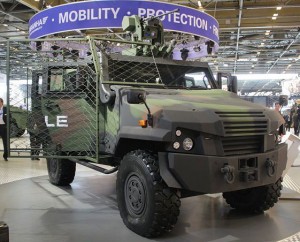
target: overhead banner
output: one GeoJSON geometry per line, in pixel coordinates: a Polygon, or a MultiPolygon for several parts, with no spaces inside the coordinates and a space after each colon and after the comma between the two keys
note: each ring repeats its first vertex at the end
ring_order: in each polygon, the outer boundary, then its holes
{"type": "Polygon", "coordinates": [[[200,36],[218,43],[219,39],[218,31],[219,27],[217,20],[211,16],[201,11],[191,8],[175,4],[151,1],[125,1],[127,0],[109,1],[105,0],[103,1],[88,1],[66,4],[43,10],[32,17],[29,22],[29,38],[36,39],[49,35],[68,31],[90,29],[117,28],[121,28],[123,17],[126,16],[137,15],[144,18],[160,15],[174,10],[179,8],[179,11],[161,17],[165,31],[175,31],[200,36]]]}

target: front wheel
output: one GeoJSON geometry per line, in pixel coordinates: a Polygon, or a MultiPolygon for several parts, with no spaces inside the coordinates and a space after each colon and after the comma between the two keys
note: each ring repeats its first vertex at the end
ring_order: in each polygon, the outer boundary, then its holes
{"type": "Polygon", "coordinates": [[[71,161],[67,159],[49,158],[47,158],[47,166],[49,178],[50,183],[51,183],[58,186],[65,186],[70,185],[73,181],[75,176],[76,168],[76,163],[71,161]]]}
{"type": "Polygon", "coordinates": [[[175,225],[179,214],[180,200],[176,193],[167,186],[162,179],[159,173],[158,162],[156,157],[148,152],[139,150],[131,152],[124,156],[118,171],[116,186],[117,194],[117,200],[120,213],[124,223],[129,229],[142,236],[147,237],[153,237],[158,236],[165,232],[171,231],[175,225]]]}
{"type": "Polygon", "coordinates": [[[261,213],[265,211],[274,206],[274,204],[278,202],[278,198],[281,196],[282,184],[282,177],[276,183],[259,187],[257,187],[236,191],[223,193],[223,196],[228,204],[233,208],[243,211],[255,213],[261,213]]]}

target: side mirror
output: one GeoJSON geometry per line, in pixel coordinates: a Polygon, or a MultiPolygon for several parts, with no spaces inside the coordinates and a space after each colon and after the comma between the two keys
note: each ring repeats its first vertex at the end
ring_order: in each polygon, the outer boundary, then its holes
{"type": "Polygon", "coordinates": [[[231,76],[229,79],[228,87],[228,91],[235,93],[237,93],[238,88],[237,87],[237,77],[235,76],[231,76]]]}
{"type": "Polygon", "coordinates": [[[229,73],[224,73],[221,72],[217,73],[217,85],[219,89],[221,89],[229,91],[235,93],[237,93],[237,77],[235,76],[231,76],[231,74],[229,73]]]}
{"type": "Polygon", "coordinates": [[[146,91],[142,90],[134,89],[127,91],[127,102],[130,104],[136,104],[145,103],[146,99],[146,91]]]}
{"type": "Polygon", "coordinates": [[[223,73],[217,73],[217,85],[219,89],[222,89],[222,77],[223,73]]]}
{"type": "Polygon", "coordinates": [[[279,99],[279,103],[281,106],[285,106],[288,105],[288,95],[280,95],[279,99]]]}

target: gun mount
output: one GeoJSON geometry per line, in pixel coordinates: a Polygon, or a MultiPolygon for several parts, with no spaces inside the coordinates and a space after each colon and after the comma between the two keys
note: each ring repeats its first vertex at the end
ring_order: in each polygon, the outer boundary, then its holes
{"type": "Polygon", "coordinates": [[[159,18],[165,15],[171,14],[180,10],[175,8],[175,10],[156,16],[152,16],[144,19],[136,15],[126,16],[123,18],[122,25],[123,30],[129,32],[131,35],[131,40],[135,42],[147,42],[152,44],[148,46],[146,45],[142,46],[137,44],[132,45],[132,49],[123,51],[122,55],[141,56],[151,56],[151,53],[158,57],[166,57],[170,56],[175,45],[175,40],[171,41],[169,45],[166,45],[164,41],[163,24],[159,18]]]}

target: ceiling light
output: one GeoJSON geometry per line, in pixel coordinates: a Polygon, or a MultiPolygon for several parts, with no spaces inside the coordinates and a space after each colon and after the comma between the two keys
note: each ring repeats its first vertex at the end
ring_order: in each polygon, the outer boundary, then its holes
{"type": "Polygon", "coordinates": [[[270,33],[268,32],[266,32],[265,35],[270,35],[270,33]]]}
{"type": "Polygon", "coordinates": [[[273,16],[272,19],[272,20],[276,20],[278,18],[273,16]]]}
{"type": "Polygon", "coordinates": [[[282,6],[278,6],[277,5],[276,10],[281,10],[282,8],[282,6]]]}
{"type": "Polygon", "coordinates": [[[269,33],[270,31],[271,30],[267,30],[265,31],[269,33]]]}
{"type": "Polygon", "coordinates": [[[223,65],[224,67],[228,67],[228,64],[224,63],[223,65]]]}
{"type": "Polygon", "coordinates": [[[3,24],[3,26],[7,27],[9,25],[7,24],[3,24]]]}
{"type": "Polygon", "coordinates": [[[278,16],[278,13],[274,13],[273,16],[276,17],[278,16]]]}
{"type": "Polygon", "coordinates": [[[260,55],[261,52],[257,52],[257,55],[260,55]]]}
{"type": "Polygon", "coordinates": [[[252,65],[252,68],[256,67],[254,66],[256,65],[252,65]]]}
{"type": "Polygon", "coordinates": [[[298,73],[282,74],[269,74],[271,73],[265,74],[260,73],[258,74],[251,74],[253,75],[245,74],[236,74],[238,80],[268,80],[272,79],[277,80],[287,79],[294,78],[298,76],[298,73]]]}

